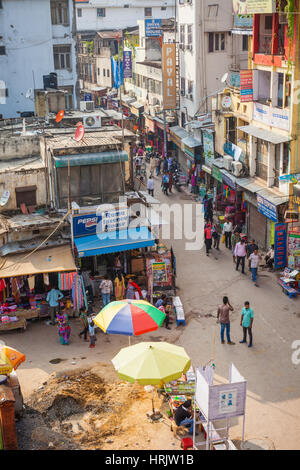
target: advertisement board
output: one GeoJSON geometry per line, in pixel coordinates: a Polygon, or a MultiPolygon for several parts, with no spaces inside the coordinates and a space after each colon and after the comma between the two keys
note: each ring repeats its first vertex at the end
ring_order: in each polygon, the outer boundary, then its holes
{"type": "Polygon", "coordinates": [[[132,52],[127,50],[123,52],[123,77],[126,78],[132,78],[132,52]]]}
{"type": "Polygon", "coordinates": [[[300,233],[293,232],[289,232],[288,235],[288,267],[292,269],[295,269],[300,270],[300,233]]]}
{"type": "Polygon", "coordinates": [[[203,131],[202,132],[203,150],[203,154],[205,161],[206,164],[211,167],[214,159],[214,137],[213,132],[203,131]]]}
{"type": "Polygon", "coordinates": [[[168,44],[163,44],[162,51],[163,82],[164,110],[170,110],[176,108],[176,43],[170,43],[168,44]]]}
{"type": "Polygon", "coordinates": [[[261,122],[270,126],[278,128],[284,130],[289,131],[290,120],[289,115],[289,109],[283,109],[275,108],[268,106],[255,102],[253,106],[253,120],[261,122]]]}
{"type": "Polygon", "coordinates": [[[259,212],[269,219],[275,222],[279,221],[278,220],[277,213],[277,207],[272,203],[267,200],[261,196],[257,194],[257,207],[259,212]]]}
{"type": "Polygon", "coordinates": [[[145,22],[145,34],[146,38],[149,37],[161,37],[162,35],[162,20],[160,19],[146,19],[145,22]]]}
{"type": "Polygon", "coordinates": [[[234,14],[240,15],[255,14],[267,14],[276,13],[276,0],[233,0],[233,8],[234,14]]]}
{"type": "Polygon", "coordinates": [[[118,230],[126,229],[128,226],[129,217],[128,208],[121,208],[123,209],[116,210],[104,211],[97,214],[84,214],[73,216],[73,233],[74,237],[93,235],[100,233],[118,230]]]}
{"type": "Polygon", "coordinates": [[[275,269],[285,268],[286,267],[287,257],[287,224],[283,223],[276,223],[275,226],[274,243],[275,247],[274,249],[275,253],[274,260],[274,265],[275,269]]]}
{"type": "Polygon", "coordinates": [[[243,102],[252,102],[253,100],[253,71],[251,70],[241,70],[240,73],[240,101],[243,102]]]}

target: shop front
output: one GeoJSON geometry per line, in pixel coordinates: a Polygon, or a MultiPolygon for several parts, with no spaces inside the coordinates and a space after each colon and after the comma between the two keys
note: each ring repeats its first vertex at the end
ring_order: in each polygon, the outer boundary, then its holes
{"type": "Polygon", "coordinates": [[[43,318],[49,316],[49,306],[47,302],[47,295],[51,287],[60,288],[63,294],[62,305],[70,313],[78,312],[81,307],[87,303],[81,284],[81,276],[78,275],[71,249],[69,245],[44,248],[29,254],[24,253],[9,255],[1,259],[0,278],[0,298],[1,302],[0,313],[0,331],[4,331],[21,328],[26,329],[26,320],[43,318]]]}
{"type": "Polygon", "coordinates": [[[170,127],[170,139],[175,145],[175,157],[177,161],[180,165],[183,172],[188,176],[188,175],[190,168],[190,160],[187,156],[184,151],[184,144],[182,144],[182,140],[190,136],[186,130],[179,126],[172,126],[174,127],[170,127]]]}

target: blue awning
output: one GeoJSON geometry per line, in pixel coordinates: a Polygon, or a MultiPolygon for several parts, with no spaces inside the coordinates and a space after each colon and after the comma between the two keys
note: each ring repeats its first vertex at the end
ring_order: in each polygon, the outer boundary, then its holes
{"type": "Polygon", "coordinates": [[[93,235],[74,239],[78,254],[79,258],[118,252],[153,246],[155,245],[155,241],[147,227],[140,227],[126,230],[103,233],[98,235],[93,235]]]}
{"type": "Polygon", "coordinates": [[[124,162],[128,161],[128,156],[127,152],[123,151],[112,151],[110,152],[79,154],[60,156],[54,156],[55,166],[58,167],[68,167],[68,163],[70,160],[70,166],[74,166],[93,165],[100,164],[115,163],[124,162]]]}

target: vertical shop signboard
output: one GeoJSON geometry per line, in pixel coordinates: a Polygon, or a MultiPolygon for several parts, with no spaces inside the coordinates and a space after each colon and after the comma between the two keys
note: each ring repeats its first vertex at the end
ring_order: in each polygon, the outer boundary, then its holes
{"type": "Polygon", "coordinates": [[[275,226],[274,242],[275,246],[275,254],[274,261],[275,269],[281,269],[286,267],[287,257],[287,224],[285,223],[276,223],[275,226]]]}
{"type": "Polygon", "coordinates": [[[253,100],[253,71],[251,70],[241,70],[240,73],[240,101],[243,102],[252,102],[253,100]]]}
{"type": "Polygon", "coordinates": [[[176,43],[167,43],[162,45],[162,55],[163,77],[163,92],[164,104],[163,109],[166,110],[176,109],[176,43]]]}
{"type": "Polygon", "coordinates": [[[203,153],[205,161],[206,164],[211,167],[214,159],[214,137],[213,132],[203,131],[202,130],[203,146],[203,153]]]}
{"type": "Polygon", "coordinates": [[[132,78],[132,52],[127,50],[123,52],[123,77],[126,78],[132,78]]]}

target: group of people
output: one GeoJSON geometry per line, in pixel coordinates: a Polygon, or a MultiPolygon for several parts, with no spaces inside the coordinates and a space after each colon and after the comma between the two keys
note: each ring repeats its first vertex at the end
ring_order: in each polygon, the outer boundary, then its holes
{"type": "MultiPolygon", "coordinates": [[[[221,339],[221,343],[225,345],[224,334],[226,330],[227,343],[230,345],[234,345],[235,343],[231,341],[230,332],[230,312],[234,312],[234,309],[230,303],[228,297],[224,295],[223,300],[223,304],[218,307],[217,316],[217,323],[220,323],[221,327],[221,331],[220,333],[221,339]]],[[[252,308],[250,308],[250,302],[246,301],[242,310],[241,313],[240,325],[243,329],[243,338],[240,342],[241,344],[247,342],[247,332],[249,337],[249,341],[248,348],[252,347],[253,343],[253,339],[252,330],[254,318],[254,313],[252,308]]]]}

